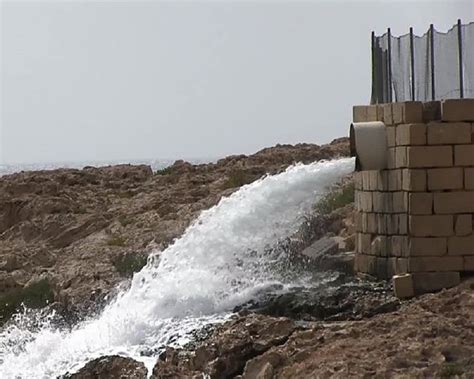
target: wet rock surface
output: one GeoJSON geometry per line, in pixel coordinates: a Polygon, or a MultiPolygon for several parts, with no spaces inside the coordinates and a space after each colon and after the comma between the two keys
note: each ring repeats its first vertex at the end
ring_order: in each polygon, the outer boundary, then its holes
{"type": "Polygon", "coordinates": [[[147,379],[147,370],[143,364],[132,359],[114,355],[115,356],[107,356],[96,359],[89,362],[76,373],[69,375],[64,375],[61,379],[100,379],[104,378],[125,379],[147,379]]]}

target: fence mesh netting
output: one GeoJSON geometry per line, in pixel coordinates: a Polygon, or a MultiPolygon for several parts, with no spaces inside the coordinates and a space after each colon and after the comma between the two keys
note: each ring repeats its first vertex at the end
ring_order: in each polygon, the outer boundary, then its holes
{"type": "Polygon", "coordinates": [[[449,98],[474,98],[474,23],[459,26],[458,23],[446,33],[439,32],[434,29],[430,29],[422,36],[412,36],[408,34],[398,37],[391,36],[387,33],[381,36],[373,38],[372,54],[372,103],[382,103],[394,101],[408,101],[412,100],[423,101],[439,100],[449,98]]]}

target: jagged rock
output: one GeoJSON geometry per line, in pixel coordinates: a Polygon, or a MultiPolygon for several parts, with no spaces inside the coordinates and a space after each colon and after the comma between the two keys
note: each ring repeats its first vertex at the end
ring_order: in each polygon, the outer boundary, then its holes
{"type": "Polygon", "coordinates": [[[273,318],[254,314],[225,323],[225,327],[218,327],[207,340],[202,343],[193,353],[168,349],[158,361],[153,370],[152,378],[159,379],[174,377],[188,377],[197,378],[205,374],[213,378],[233,377],[242,373],[248,360],[262,354],[270,348],[284,343],[296,328],[294,322],[286,318],[273,318]]]}
{"type": "Polygon", "coordinates": [[[124,278],[115,265],[117,257],[136,252],[150,253],[154,245],[163,249],[176,238],[180,236],[189,224],[201,211],[218,203],[222,196],[228,196],[242,184],[237,181],[229,184],[228,177],[235,171],[244,172],[244,182],[254,180],[267,173],[278,173],[294,162],[307,162],[349,155],[348,139],[342,139],[325,146],[308,144],[282,145],[265,149],[253,155],[228,157],[215,163],[195,165],[182,161],[175,162],[171,167],[154,174],[149,166],[120,165],[96,168],[88,167],[81,170],[73,169],[62,169],[17,173],[0,177],[0,270],[17,272],[21,268],[21,276],[27,279],[46,271],[56,294],[55,301],[64,302],[64,308],[87,310],[89,306],[97,306],[96,301],[115,287],[124,278]],[[66,289],[62,287],[62,283],[67,283],[66,289]],[[95,295],[91,301],[92,291],[95,295]]]}
{"type": "Polygon", "coordinates": [[[107,356],[95,359],[89,362],[76,373],[69,375],[65,375],[63,379],[105,379],[109,378],[118,379],[147,379],[147,370],[143,363],[132,360],[134,359],[113,355],[115,356],[107,356]]]}

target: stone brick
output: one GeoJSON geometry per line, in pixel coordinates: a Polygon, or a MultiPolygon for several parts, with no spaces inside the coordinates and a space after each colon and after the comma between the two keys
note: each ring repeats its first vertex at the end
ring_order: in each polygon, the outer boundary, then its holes
{"type": "Polygon", "coordinates": [[[395,147],[396,145],[396,127],[392,126],[388,126],[386,127],[387,145],[389,147],[395,147]]]}
{"type": "Polygon", "coordinates": [[[455,165],[458,166],[474,166],[474,145],[459,145],[454,147],[455,157],[455,165]]]}
{"type": "Polygon", "coordinates": [[[423,123],[423,107],[421,102],[417,101],[411,101],[402,103],[402,117],[403,115],[402,123],[408,124],[409,123],[423,123]]]}
{"type": "Polygon", "coordinates": [[[395,150],[395,167],[398,168],[403,168],[407,167],[407,148],[405,147],[396,147],[395,150]]]}
{"type": "Polygon", "coordinates": [[[398,233],[402,235],[404,235],[408,234],[408,215],[406,214],[399,214],[397,215],[398,219],[398,233]]]}
{"type": "Polygon", "coordinates": [[[391,236],[390,238],[390,242],[391,256],[400,257],[404,257],[408,256],[408,237],[399,235],[395,236],[391,236]]]}
{"type": "Polygon", "coordinates": [[[414,291],[417,294],[425,293],[453,287],[460,284],[460,272],[421,272],[419,273],[412,273],[414,291]]]}
{"type": "Polygon", "coordinates": [[[357,269],[357,271],[370,274],[374,274],[375,272],[376,262],[376,258],[377,257],[368,255],[362,254],[358,254],[355,258],[355,265],[357,269]]]}
{"type": "Polygon", "coordinates": [[[360,105],[358,106],[354,106],[353,109],[353,122],[366,122],[368,117],[367,108],[368,107],[364,105],[360,105]]]}
{"type": "Polygon", "coordinates": [[[455,218],[455,234],[458,236],[467,236],[473,233],[473,224],[472,219],[474,217],[470,214],[466,214],[464,215],[457,215],[455,218]]]}
{"type": "Polygon", "coordinates": [[[448,238],[448,255],[454,255],[458,256],[463,255],[474,255],[474,234],[469,236],[463,237],[456,236],[448,238]]]}
{"type": "Polygon", "coordinates": [[[441,257],[412,257],[408,258],[408,268],[409,272],[434,272],[457,271],[461,271],[463,267],[463,257],[447,256],[443,256],[441,257]]]}
{"type": "Polygon", "coordinates": [[[370,254],[371,248],[371,236],[370,234],[360,233],[358,239],[359,246],[358,247],[358,251],[365,254],[370,254]]]}
{"type": "Polygon", "coordinates": [[[470,190],[474,190],[474,168],[466,168],[464,172],[464,176],[465,188],[470,190]]]}
{"type": "Polygon", "coordinates": [[[428,190],[438,190],[463,189],[463,169],[458,167],[453,168],[445,168],[431,169],[427,170],[428,190]]]}
{"type": "Polygon", "coordinates": [[[402,172],[402,189],[406,191],[426,191],[427,187],[426,170],[418,169],[404,169],[402,172]]]}
{"type": "Polygon", "coordinates": [[[387,259],[387,273],[389,278],[395,275],[406,274],[408,269],[407,264],[407,258],[390,257],[388,258],[387,259]]]}
{"type": "Polygon", "coordinates": [[[413,297],[415,295],[413,281],[411,274],[405,274],[403,275],[395,275],[393,278],[393,283],[394,293],[396,297],[401,299],[413,297]]]}
{"type": "Polygon", "coordinates": [[[400,213],[407,212],[408,210],[408,193],[406,192],[401,191],[399,192],[394,192],[392,193],[393,197],[393,206],[392,211],[395,213],[400,213]]]}
{"type": "Polygon", "coordinates": [[[387,254],[387,237],[385,236],[377,236],[372,240],[371,245],[371,255],[382,256],[386,256],[387,254]]]}
{"type": "Polygon", "coordinates": [[[474,99],[450,99],[448,100],[444,100],[441,105],[442,121],[474,121],[474,99]]]}
{"type": "Polygon", "coordinates": [[[355,190],[362,190],[362,175],[363,177],[362,171],[359,171],[354,173],[354,186],[355,190]]]}
{"type": "Polygon", "coordinates": [[[426,145],[427,141],[427,129],[426,124],[419,123],[421,124],[401,124],[396,127],[396,142],[397,146],[418,145],[426,145]]]}
{"type": "Polygon", "coordinates": [[[371,192],[363,191],[357,191],[356,194],[356,206],[358,210],[361,210],[365,212],[371,212],[372,210],[372,194],[371,192]]]}
{"type": "Polygon", "coordinates": [[[402,189],[402,170],[398,169],[396,170],[392,170],[388,171],[388,190],[391,191],[401,191],[402,189]]]}
{"type": "Polygon", "coordinates": [[[409,241],[409,256],[442,256],[447,254],[447,238],[443,237],[411,237],[409,241]]]}
{"type": "Polygon", "coordinates": [[[399,223],[398,215],[394,214],[388,214],[390,215],[386,215],[387,225],[387,234],[392,235],[396,235],[398,234],[399,226],[398,221],[399,223]]]}
{"type": "Polygon", "coordinates": [[[388,169],[392,169],[396,168],[396,147],[391,147],[393,148],[388,148],[387,155],[387,167],[388,169]]]}
{"type": "Polygon", "coordinates": [[[367,189],[371,191],[379,190],[378,185],[378,181],[379,171],[371,170],[372,171],[367,171],[368,177],[368,187],[367,189]]]}
{"type": "Polygon", "coordinates": [[[433,194],[434,202],[434,212],[437,214],[451,214],[470,213],[474,213],[474,192],[459,191],[457,192],[447,192],[435,193],[433,194]]]}
{"type": "Polygon", "coordinates": [[[471,144],[471,125],[468,123],[448,123],[434,122],[428,124],[427,133],[429,146],[430,145],[457,144],[471,144]]]}
{"type": "Polygon", "coordinates": [[[463,271],[469,271],[474,272],[474,256],[467,256],[465,257],[464,258],[464,262],[463,271]]]}
{"type": "Polygon", "coordinates": [[[426,122],[441,120],[441,105],[440,101],[432,101],[428,102],[424,102],[423,105],[423,121],[426,122]]]}
{"type": "MultiPolygon", "coordinates": [[[[413,146],[407,148],[407,163],[408,167],[412,168],[445,167],[449,167],[453,165],[453,161],[452,146],[413,146]]],[[[459,147],[465,147],[463,146],[456,146],[459,147]]]]}
{"type": "Polygon", "coordinates": [[[393,206],[392,193],[384,192],[374,192],[373,195],[373,211],[379,213],[391,213],[393,210],[393,206]]]}
{"type": "Polygon", "coordinates": [[[383,114],[383,120],[386,126],[387,125],[393,125],[393,118],[392,107],[392,103],[382,104],[383,114]]]}
{"type": "Polygon", "coordinates": [[[402,124],[403,122],[403,104],[401,103],[392,103],[392,113],[393,123],[396,124],[402,124]]]}
{"type": "Polygon", "coordinates": [[[355,231],[357,232],[361,232],[362,230],[362,213],[360,212],[355,212],[354,215],[354,223],[355,231]]]}
{"type": "Polygon", "coordinates": [[[409,229],[410,235],[420,237],[432,237],[453,236],[453,215],[414,215],[409,217],[409,229]]]}
{"type": "Polygon", "coordinates": [[[378,222],[377,214],[373,213],[368,213],[367,216],[367,229],[364,231],[372,234],[376,234],[378,231],[378,222]]]}
{"type": "Polygon", "coordinates": [[[433,194],[424,192],[413,192],[409,194],[409,213],[413,215],[429,215],[433,213],[433,194]]]}
{"type": "Polygon", "coordinates": [[[380,234],[384,235],[387,234],[387,220],[386,222],[387,215],[383,214],[377,214],[377,233],[380,234]]]}

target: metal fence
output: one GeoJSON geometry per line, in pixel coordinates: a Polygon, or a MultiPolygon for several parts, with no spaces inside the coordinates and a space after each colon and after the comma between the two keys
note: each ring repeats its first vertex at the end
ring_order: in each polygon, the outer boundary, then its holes
{"type": "Polygon", "coordinates": [[[391,36],[390,28],[381,36],[376,36],[372,31],[372,92],[371,103],[383,103],[395,101],[408,101],[412,100],[423,101],[439,100],[449,98],[463,98],[474,97],[474,22],[464,25],[459,21],[447,33],[437,32],[432,24],[428,31],[422,36],[415,36],[411,27],[409,33],[398,37],[391,36]]]}

